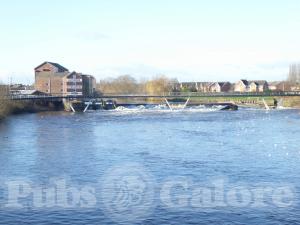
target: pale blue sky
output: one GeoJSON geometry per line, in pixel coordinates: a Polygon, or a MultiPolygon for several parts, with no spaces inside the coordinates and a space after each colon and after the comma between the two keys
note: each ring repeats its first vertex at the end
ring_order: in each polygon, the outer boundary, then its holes
{"type": "Polygon", "coordinates": [[[136,0],[53,0],[49,1],[43,0],[7,0],[0,2],[0,25],[1,29],[0,44],[0,79],[6,82],[11,75],[14,82],[23,82],[30,83],[34,79],[33,68],[44,61],[52,61],[57,62],[70,69],[95,75],[97,79],[125,74],[131,74],[139,78],[150,77],[160,74],[178,78],[183,81],[224,80],[235,81],[240,78],[278,80],[286,78],[289,63],[300,61],[300,0],[250,0],[246,1],[238,0],[136,0]]]}

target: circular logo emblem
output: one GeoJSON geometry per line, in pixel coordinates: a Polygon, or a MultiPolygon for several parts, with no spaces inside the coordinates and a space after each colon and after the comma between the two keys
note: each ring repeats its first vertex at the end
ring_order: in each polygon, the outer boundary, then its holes
{"type": "Polygon", "coordinates": [[[146,171],[144,167],[138,164],[124,164],[126,165],[117,166],[111,169],[105,174],[102,185],[101,196],[104,212],[111,219],[117,222],[134,222],[145,219],[150,215],[154,206],[154,182],[152,176],[146,171]]]}

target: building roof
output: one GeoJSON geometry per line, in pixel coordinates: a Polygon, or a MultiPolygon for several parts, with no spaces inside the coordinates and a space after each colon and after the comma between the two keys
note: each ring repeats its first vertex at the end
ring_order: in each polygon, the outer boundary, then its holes
{"type": "Polygon", "coordinates": [[[197,86],[197,83],[195,82],[182,82],[180,83],[182,86],[195,87],[197,86]]]}
{"type": "Polygon", "coordinates": [[[230,82],[218,82],[218,84],[222,87],[227,84],[230,84],[230,82]]]}
{"type": "Polygon", "coordinates": [[[77,74],[75,75],[79,74],[75,71],[72,72],[67,74],[66,73],[65,77],[69,77],[69,76],[77,74]]]}
{"type": "Polygon", "coordinates": [[[227,84],[230,84],[230,82],[213,82],[212,84],[211,82],[209,86],[211,86],[215,84],[217,84],[221,87],[222,87],[227,84]]]}
{"type": "Polygon", "coordinates": [[[246,86],[250,85],[249,84],[249,82],[245,79],[241,79],[240,81],[246,86]]]}
{"type": "Polygon", "coordinates": [[[68,72],[69,70],[61,65],[57,63],[45,61],[45,62],[36,67],[35,70],[44,65],[48,63],[49,64],[50,64],[55,67],[58,68],[59,73],[60,72],[68,72]]]}
{"type": "Polygon", "coordinates": [[[68,77],[75,74],[78,75],[79,75],[84,79],[85,78],[92,79],[96,80],[94,76],[85,74],[79,73],[75,71],[72,72],[67,74],[63,77],[68,77]]]}
{"type": "Polygon", "coordinates": [[[10,85],[10,90],[32,90],[34,89],[33,86],[29,85],[19,84],[14,84],[10,85]]]}
{"type": "Polygon", "coordinates": [[[14,91],[13,90],[14,94],[23,95],[45,95],[47,94],[40,91],[34,90],[16,90],[18,91],[14,91]]]}
{"type": "Polygon", "coordinates": [[[197,82],[198,85],[207,86],[209,86],[215,82],[197,82]]]}
{"type": "Polygon", "coordinates": [[[254,83],[257,85],[264,85],[268,82],[265,80],[251,80],[253,81],[249,81],[248,80],[249,84],[254,83]]]}
{"type": "Polygon", "coordinates": [[[91,75],[83,74],[81,74],[83,78],[84,77],[92,79],[95,79],[95,77],[91,75]]]}
{"type": "Polygon", "coordinates": [[[19,93],[25,95],[32,95],[36,93],[38,91],[34,90],[19,90],[19,93]]]}

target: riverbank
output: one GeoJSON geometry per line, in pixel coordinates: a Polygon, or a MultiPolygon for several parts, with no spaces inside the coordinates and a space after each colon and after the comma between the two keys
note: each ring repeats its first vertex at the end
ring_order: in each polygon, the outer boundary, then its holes
{"type": "Polygon", "coordinates": [[[10,109],[9,111],[10,107],[8,101],[2,100],[0,100],[0,120],[4,119],[9,113],[10,109]]]}
{"type": "Polygon", "coordinates": [[[57,105],[50,103],[41,102],[25,101],[18,101],[0,100],[0,120],[4,119],[8,116],[16,114],[29,113],[34,113],[46,111],[52,111],[63,110],[63,108],[62,104],[57,105]]]}
{"type": "Polygon", "coordinates": [[[0,103],[0,120],[5,118],[10,115],[15,114],[32,112],[36,112],[35,107],[27,102],[21,102],[15,101],[15,102],[7,100],[1,100],[0,103]]]}

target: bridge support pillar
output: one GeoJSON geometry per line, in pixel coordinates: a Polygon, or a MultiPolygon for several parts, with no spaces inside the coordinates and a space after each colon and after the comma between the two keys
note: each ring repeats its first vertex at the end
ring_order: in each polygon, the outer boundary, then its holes
{"type": "Polygon", "coordinates": [[[165,99],[166,103],[170,110],[172,111],[173,110],[166,97],[165,99]]]}
{"type": "Polygon", "coordinates": [[[86,105],[86,106],[83,112],[86,112],[91,104],[93,104],[91,102],[87,102],[86,105]]]}
{"type": "Polygon", "coordinates": [[[262,100],[266,110],[270,110],[270,108],[268,104],[267,103],[264,98],[262,100]]]}
{"type": "Polygon", "coordinates": [[[75,112],[75,110],[73,106],[71,101],[65,98],[63,98],[63,100],[64,110],[70,112],[70,111],[75,112]]]}

